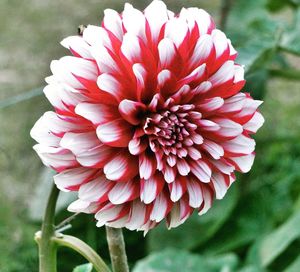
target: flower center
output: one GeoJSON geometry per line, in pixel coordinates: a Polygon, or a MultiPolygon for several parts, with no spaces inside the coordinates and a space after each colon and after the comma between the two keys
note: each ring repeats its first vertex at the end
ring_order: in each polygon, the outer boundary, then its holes
{"type": "Polygon", "coordinates": [[[194,111],[195,107],[196,106],[188,104],[186,105],[177,105],[173,106],[168,109],[164,109],[157,113],[151,113],[149,117],[146,118],[144,129],[145,133],[149,136],[150,146],[153,152],[163,151],[166,156],[172,154],[182,158],[187,156],[189,147],[195,144],[200,144],[203,142],[203,138],[197,133],[197,120],[201,119],[201,113],[194,111]]]}

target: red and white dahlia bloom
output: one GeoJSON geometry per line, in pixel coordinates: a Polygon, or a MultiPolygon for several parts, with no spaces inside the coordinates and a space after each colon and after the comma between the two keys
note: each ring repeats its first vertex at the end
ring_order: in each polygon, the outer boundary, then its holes
{"type": "Polygon", "coordinates": [[[201,216],[211,207],[214,198],[221,199],[235,179],[234,171],[248,172],[253,164],[255,143],[251,136],[262,126],[264,119],[257,109],[262,102],[252,99],[248,93],[239,92],[245,84],[243,67],[234,62],[237,53],[223,32],[217,30],[211,16],[202,9],[194,8],[182,9],[178,16],[168,10],[162,1],[155,0],[142,12],[127,4],[121,14],[109,9],[104,11],[105,16],[101,27],[89,25],[84,31],[82,36],[72,36],[62,40],[62,45],[71,51],[74,56],[66,56],[51,63],[52,76],[48,77],[44,93],[56,111],[47,112],[39,119],[30,134],[38,143],[34,148],[45,165],[54,168],[58,173],[54,178],[56,186],[63,191],[78,191],[78,199],[69,206],[70,211],[96,214],[97,226],[125,227],[132,230],[149,230],[165,218],[169,228],[179,226],[196,210],[201,216]]]}

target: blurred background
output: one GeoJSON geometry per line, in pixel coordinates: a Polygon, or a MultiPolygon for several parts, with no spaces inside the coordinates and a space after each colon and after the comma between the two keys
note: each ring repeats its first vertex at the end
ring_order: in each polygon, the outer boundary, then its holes
{"type": "MultiPolygon", "coordinates": [[[[273,271],[300,272],[300,80],[300,0],[209,0],[194,0],[186,1],[166,0],[169,9],[178,12],[183,5],[187,7],[196,6],[206,9],[215,19],[218,27],[222,27],[239,52],[238,62],[246,65],[246,90],[256,98],[265,100],[261,109],[267,122],[255,137],[257,142],[257,156],[252,171],[246,175],[239,175],[223,201],[216,201],[214,207],[205,215],[192,217],[182,226],[170,231],[161,226],[152,231],[144,238],[142,233],[125,231],[128,257],[134,272],[172,271],[194,272],[233,271],[246,272],[273,271]]],[[[32,148],[34,142],[29,135],[30,129],[43,112],[52,109],[42,94],[42,88],[45,84],[44,78],[50,74],[49,64],[52,59],[57,59],[68,53],[59,43],[65,36],[76,35],[79,24],[100,24],[105,7],[122,11],[125,0],[91,0],[87,1],[73,0],[0,0],[0,196],[0,272],[36,272],[38,265],[36,244],[33,240],[34,233],[40,228],[41,217],[52,181],[52,172],[44,168],[32,148]]],[[[79,237],[89,244],[108,260],[107,247],[103,228],[97,229],[92,216],[79,215],[72,223],[73,227],[65,232],[79,237]]],[[[87,261],[67,249],[59,249],[58,271],[72,271],[75,266],[87,261]]],[[[68,194],[61,196],[57,212],[57,223],[71,215],[64,209],[75,196],[68,194]]],[[[126,1],[143,10],[151,1],[126,1]]]]}

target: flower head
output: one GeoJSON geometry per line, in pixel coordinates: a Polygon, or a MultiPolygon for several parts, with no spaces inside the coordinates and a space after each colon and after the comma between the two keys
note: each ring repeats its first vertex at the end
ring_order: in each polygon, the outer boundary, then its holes
{"type": "Polygon", "coordinates": [[[70,50],[74,56],[66,56],[51,63],[52,76],[48,77],[44,93],[56,111],[47,112],[38,120],[31,132],[31,136],[39,143],[34,147],[44,164],[59,172],[54,178],[56,186],[63,191],[78,191],[78,199],[69,206],[70,211],[94,213],[98,226],[106,225],[148,231],[165,218],[169,228],[182,224],[195,210],[201,215],[211,207],[214,198],[221,199],[235,179],[234,171],[248,172],[253,164],[255,143],[250,135],[256,132],[265,120],[256,108],[263,102],[252,99],[248,93],[240,92],[245,84],[243,67],[234,62],[237,53],[223,32],[217,30],[211,16],[202,9],[194,8],[182,9],[178,16],[168,10],[162,1],[155,0],[142,12],[127,4],[121,15],[113,10],[107,9],[101,27],[88,25],[81,36],[72,36],[62,40],[62,45],[70,50]]]}

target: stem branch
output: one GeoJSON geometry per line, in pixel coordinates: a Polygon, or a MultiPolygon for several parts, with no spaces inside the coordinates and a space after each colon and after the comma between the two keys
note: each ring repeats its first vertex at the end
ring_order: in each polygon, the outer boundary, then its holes
{"type": "Polygon", "coordinates": [[[57,230],[61,228],[70,223],[73,219],[80,214],[80,212],[76,212],[78,213],[75,213],[68,217],[58,224],[55,228],[57,230]]]}
{"type": "MultiPolygon", "coordinates": [[[[59,191],[55,185],[53,185],[47,204],[43,221],[42,226],[42,230],[37,232],[35,235],[35,241],[37,242],[39,249],[39,272],[57,272],[57,248],[59,245],[68,247],[76,251],[88,260],[93,266],[97,272],[110,272],[110,269],[106,265],[99,255],[89,246],[78,238],[71,236],[62,234],[55,231],[55,211],[57,199],[58,199],[59,191]]],[[[68,227],[67,223],[71,221],[77,214],[75,214],[68,218],[58,225],[60,232],[64,228],[68,227]]],[[[121,271],[127,271],[125,270],[118,270],[121,271]]]]}
{"type": "Polygon", "coordinates": [[[91,247],[81,240],[73,236],[68,235],[64,235],[59,233],[54,237],[53,236],[52,241],[56,243],[58,245],[68,247],[74,250],[84,257],[91,263],[93,264],[93,266],[97,272],[110,272],[110,270],[101,258],[91,247]]]}
{"type": "Polygon", "coordinates": [[[126,253],[124,240],[122,230],[123,229],[119,229],[106,226],[107,241],[108,243],[111,260],[112,264],[113,272],[129,272],[126,253]]]}

